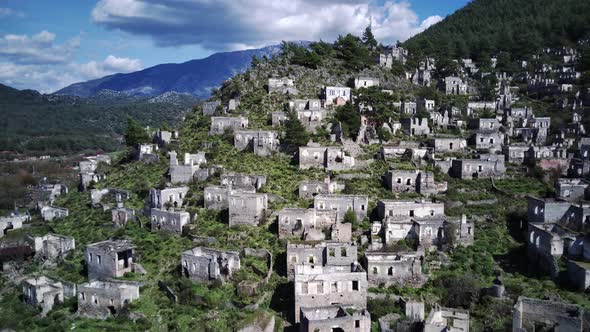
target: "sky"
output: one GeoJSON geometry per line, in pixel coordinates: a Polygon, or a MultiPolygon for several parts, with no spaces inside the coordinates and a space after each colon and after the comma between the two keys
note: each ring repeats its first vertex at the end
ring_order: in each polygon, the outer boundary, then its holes
{"type": "Polygon", "coordinates": [[[275,44],[283,40],[333,41],[340,35],[351,33],[359,35],[371,21],[375,37],[385,45],[405,40],[431,26],[465,5],[470,0],[93,0],[0,0],[0,83],[20,89],[34,89],[47,94],[74,83],[103,77],[110,74],[132,72],[163,63],[178,63],[205,57],[215,52],[254,48],[275,44]]]}

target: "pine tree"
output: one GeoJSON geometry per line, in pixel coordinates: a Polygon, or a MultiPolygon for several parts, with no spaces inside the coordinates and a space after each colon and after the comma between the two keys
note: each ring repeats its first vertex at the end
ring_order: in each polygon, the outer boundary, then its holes
{"type": "Polygon", "coordinates": [[[296,146],[303,146],[308,143],[310,138],[308,133],[305,128],[301,122],[298,118],[296,112],[290,110],[287,114],[287,120],[285,123],[285,143],[296,146]]]}
{"type": "Polygon", "coordinates": [[[368,26],[367,26],[363,34],[362,39],[364,43],[370,50],[374,50],[378,47],[378,43],[373,34],[371,25],[370,25],[368,26]]]}
{"type": "Polygon", "coordinates": [[[355,138],[361,126],[360,116],[352,104],[349,102],[344,105],[337,108],[334,115],[335,124],[339,122],[342,126],[344,136],[351,138],[355,138]]]}
{"type": "Polygon", "coordinates": [[[142,125],[134,119],[128,115],[126,131],[124,135],[125,141],[127,146],[131,147],[135,147],[139,144],[149,142],[150,139],[146,131],[142,125]]]}

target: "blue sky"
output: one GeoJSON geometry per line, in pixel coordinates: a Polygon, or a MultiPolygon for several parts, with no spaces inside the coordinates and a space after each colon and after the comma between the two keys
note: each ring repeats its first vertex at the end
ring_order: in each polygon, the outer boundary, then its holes
{"type": "Polygon", "coordinates": [[[372,17],[375,36],[385,44],[406,39],[440,20],[466,4],[469,0],[273,0],[218,0],[214,1],[198,0],[0,0],[0,82],[20,89],[31,88],[46,92],[52,92],[72,83],[97,78],[118,72],[134,71],[162,63],[181,62],[204,57],[215,52],[264,46],[284,40],[333,40],[337,35],[350,32],[359,34],[372,17]]]}

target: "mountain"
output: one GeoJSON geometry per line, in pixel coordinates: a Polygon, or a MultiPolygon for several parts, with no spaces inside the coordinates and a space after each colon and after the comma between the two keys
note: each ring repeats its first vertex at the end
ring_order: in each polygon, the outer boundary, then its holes
{"type": "Polygon", "coordinates": [[[280,52],[280,45],[274,45],[258,49],[216,53],[204,59],[193,60],[179,64],[161,64],[140,71],[124,74],[116,74],[85,82],[73,84],[58,91],[54,94],[86,97],[95,95],[103,90],[108,90],[120,92],[134,96],[157,96],[168,92],[187,93],[199,98],[205,98],[209,97],[212,89],[219,86],[225,80],[249,68],[253,57],[271,56],[280,52]]]}
{"type": "Polygon", "coordinates": [[[544,47],[571,46],[581,39],[590,37],[590,1],[568,0],[475,0],[437,24],[408,40],[403,44],[413,53],[459,58],[487,56],[500,51],[509,52],[516,58],[526,57],[544,47]]]}
{"type": "Polygon", "coordinates": [[[0,84],[0,151],[39,153],[58,155],[73,153],[88,149],[111,151],[119,147],[119,140],[125,129],[127,116],[131,116],[144,125],[158,127],[164,124],[175,124],[199,101],[193,95],[172,92],[153,97],[140,97],[110,90],[100,90],[94,97],[82,97],[62,95],[47,95],[31,90],[19,90],[0,84]]]}

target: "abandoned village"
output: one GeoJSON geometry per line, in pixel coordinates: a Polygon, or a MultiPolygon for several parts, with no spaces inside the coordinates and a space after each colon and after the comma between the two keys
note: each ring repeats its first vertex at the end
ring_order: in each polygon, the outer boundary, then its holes
{"type": "Polygon", "coordinates": [[[484,60],[454,59],[445,64],[428,54],[413,54],[403,44],[377,45],[368,27],[363,38],[346,35],[372,51],[371,64],[341,71],[342,62],[329,54],[343,45],[283,43],[282,54],[252,61],[252,68],[224,82],[209,99],[198,105],[174,128],[140,128],[128,151],[87,156],[77,165],[78,187],[51,180],[30,188],[31,204],[0,217],[0,268],[4,276],[0,298],[13,299],[36,319],[67,320],[73,329],[112,330],[111,321],[122,330],[142,330],[354,332],[385,331],[465,332],[474,331],[590,331],[590,137],[586,127],[590,93],[579,88],[581,50],[590,40],[580,40],[576,47],[544,48],[524,59],[514,59],[518,73],[503,71],[507,59],[499,53],[484,60]],[[299,58],[326,49],[324,64],[308,63],[299,58]],[[538,102],[549,95],[560,115],[559,120],[538,102]]]}

